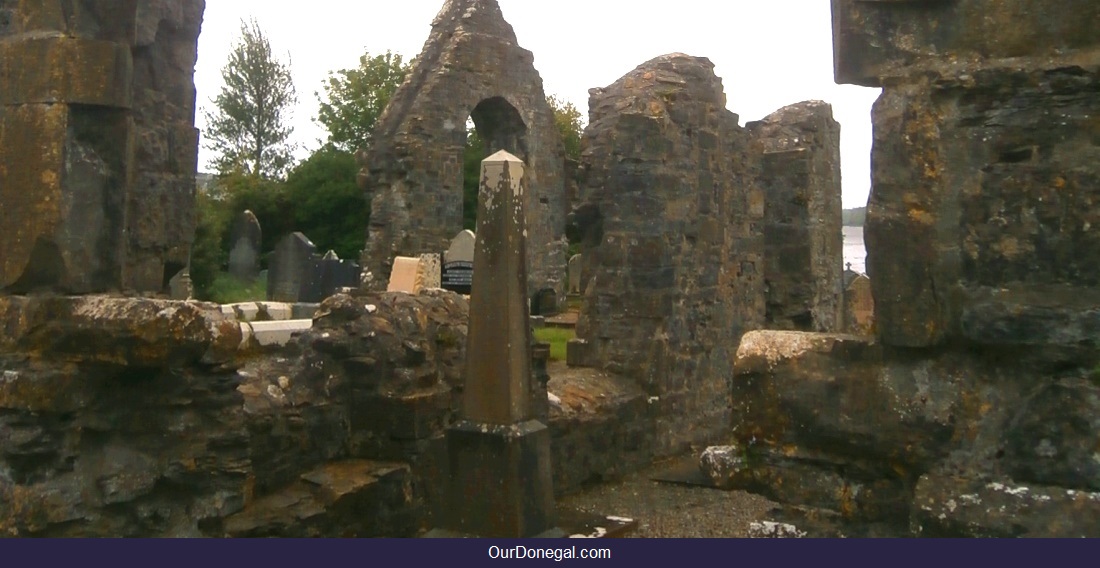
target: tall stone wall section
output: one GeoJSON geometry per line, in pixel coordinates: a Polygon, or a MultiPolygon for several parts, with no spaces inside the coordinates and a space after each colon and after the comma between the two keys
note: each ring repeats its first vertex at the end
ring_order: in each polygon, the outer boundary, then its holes
{"type": "Polygon", "coordinates": [[[193,202],[199,133],[194,129],[196,44],[206,3],[202,0],[109,1],[105,0],[59,1],[0,0],[0,214],[8,222],[0,237],[0,291],[19,292],[42,290],[76,294],[113,291],[164,292],[169,279],[187,264],[194,228],[193,202]]]}
{"type": "Polygon", "coordinates": [[[828,332],[839,331],[843,323],[843,266],[842,197],[840,147],[840,125],[833,118],[831,105],[818,101],[810,101],[786,107],[748,126],[763,157],[761,185],[765,193],[765,277],[767,284],[767,329],[828,332]]]}
{"type": "Polygon", "coordinates": [[[593,90],[580,175],[581,199],[574,219],[584,237],[584,272],[591,275],[577,329],[578,337],[588,342],[586,363],[638,380],[652,398],[657,418],[657,452],[668,454],[722,432],[728,411],[726,399],[733,354],[743,332],[764,324],[763,195],[756,186],[757,167],[747,132],[738,126],[738,117],[727,110],[722,84],[709,60],[672,53],[647,62],[607,88],[593,90]]]}
{"type": "Polygon", "coordinates": [[[1066,0],[1060,2],[959,0],[950,2],[874,3],[834,1],[838,30],[838,80],[884,86],[884,92],[874,109],[873,189],[867,218],[868,269],[874,287],[879,335],[887,345],[925,347],[962,339],[980,344],[1070,348],[1097,344],[1100,325],[1100,237],[1096,204],[1100,199],[1100,95],[1100,40],[1094,24],[1100,20],[1100,5],[1093,2],[1066,0]],[[858,49],[867,42],[884,46],[869,52],[858,49]]]}
{"type": "Polygon", "coordinates": [[[883,93],[874,110],[873,184],[867,219],[868,266],[875,303],[877,340],[819,334],[759,331],[743,339],[732,386],[734,452],[711,452],[714,479],[755,489],[783,502],[830,509],[840,518],[868,521],[895,520],[905,533],[927,536],[1016,537],[1095,537],[1100,534],[1100,418],[1100,270],[1100,238],[1097,234],[1100,168],[1100,3],[1080,1],[985,0],[879,1],[833,0],[837,81],[882,87],[883,93]]]}
{"type": "Polygon", "coordinates": [[[373,204],[368,239],[361,265],[374,274],[374,283],[386,284],[395,257],[443,252],[463,224],[463,159],[467,120],[472,118],[489,155],[503,149],[524,160],[529,182],[527,199],[529,292],[552,288],[564,297],[566,267],[564,150],[531,53],[520,47],[512,27],[505,21],[496,0],[450,0],[434,21],[432,32],[405,83],[398,90],[377,124],[370,149],[360,156],[363,167],[360,182],[373,204]]]}

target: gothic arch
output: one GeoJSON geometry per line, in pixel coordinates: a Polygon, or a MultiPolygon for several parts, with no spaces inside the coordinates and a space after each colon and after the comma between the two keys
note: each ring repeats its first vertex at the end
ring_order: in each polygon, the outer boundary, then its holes
{"type": "Polygon", "coordinates": [[[372,216],[362,261],[364,268],[372,271],[378,286],[385,286],[395,257],[442,252],[462,227],[462,156],[465,145],[467,120],[472,118],[489,151],[504,149],[525,160],[529,191],[527,195],[529,292],[551,287],[563,295],[566,260],[565,221],[567,207],[564,186],[564,152],[532,53],[519,46],[512,27],[505,21],[496,0],[450,0],[436,18],[431,35],[405,83],[399,89],[377,125],[371,148],[362,154],[361,184],[372,204],[372,216]]]}

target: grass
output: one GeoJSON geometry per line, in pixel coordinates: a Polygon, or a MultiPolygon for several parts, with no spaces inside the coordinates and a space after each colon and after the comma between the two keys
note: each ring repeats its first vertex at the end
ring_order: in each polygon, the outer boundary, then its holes
{"type": "Polygon", "coordinates": [[[209,290],[210,301],[222,304],[231,304],[254,301],[266,301],[266,282],[259,279],[251,283],[244,282],[227,273],[220,273],[215,278],[209,290]]]}
{"type": "Polygon", "coordinates": [[[534,337],[537,342],[545,343],[549,343],[551,347],[551,352],[550,356],[551,360],[560,361],[566,360],[566,351],[568,342],[576,337],[575,330],[570,329],[546,327],[534,330],[534,337]]]}

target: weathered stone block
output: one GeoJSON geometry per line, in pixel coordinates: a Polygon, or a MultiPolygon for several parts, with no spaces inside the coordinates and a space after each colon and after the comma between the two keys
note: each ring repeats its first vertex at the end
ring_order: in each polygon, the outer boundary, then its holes
{"type": "Polygon", "coordinates": [[[909,347],[937,345],[961,336],[982,343],[1012,343],[1095,346],[1094,326],[1086,315],[1097,308],[1095,288],[1100,281],[1100,218],[1094,205],[1100,198],[1100,178],[1095,141],[1100,137],[1100,97],[1094,96],[1100,81],[1100,67],[1070,67],[1053,70],[992,70],[887,88],[875,108],[874,186],[869,205],[867,228],[868,268],[875,296],[878,334],[886,344],[909,347]],[[1031,335],[1031,323],[1044,322],[1031,335]]]}
{"type": "Polygon", "coordinates": [[[72,361],[146,369],[157,369],[203,361],[212,364],[224,363],[234,359],[241,337],[236,320],[226,317],[215,305],[138,299],[114,299],[100,296],[78,297],[30,297],[0,296],[0,322],[6,322],[4,336],[0,338],[0,352],[23,352],[60,361],[72,361]]]}
{"type": "Polygon", "coordinates": [[[129,108],[131,103],[132,61],[129,47],[111,42],[61,37],[51,37],[0,42],[0,105],[44,103],[85,104],[122,108],[129,108]]]}
{"type": "Polygon", "coordinates": [[[771,329],[829,332],[840,331],[843,318],[842,311],[843,255],[840,153],[840,125],[832,118],[832,106],[819,101],[809,101],[786,107],[748,127],[763,158],[761,184],[766,195],[764,220],[765,260],[764,277],[767,283],[767,327],[771,329]]]}
{"type": "Polygon", "coordinates": [[[121,280],[122,216],[121,190],[130,174],[125,159],[131,126],[124,111],[83,106],[74,108],[63,105],[18,105],[0,115],[0,196],[5,214],[16,220],[14,227],[0,235],[0,245],[7,251],[0,263],[0,288],[20,292],[44,288],[80,294],[117,288],[121,280]]]}
{"type": "Polygon", "coordinates": [[[485,425],[461,422],[447,431],[449,480],[448,497],[448,528],[462,534],[491,538],[528,538],[540,535],[553,528],[556,520],[550,464],[550,430],[537,420],[510,426],[496,426],[486,429],[485,425]]]}
{"type": "Polygon", "coordinates": [[[62,186],[62,171],[65,158],[65,140],[69,122],[68,109],[62,105],[29,105],[17,109],[0,110],[0,200],[5,215],[16,223],[0,234],[0,248],[5,252],[0,259],[0,289],[8,287],[20,279],[29,268],[36,247],[48,246],[63,219],[62,186]],[[39,246],[40,239],[46,242],[39,246]]]}
{"type": "Polygon", "coordinates": [[[1032,56],[1042,58],[1080,51],[1095,53],[1100,46],[1100,40],[1095,32],[1095,22],[1100,20],[1100,6],[1091,0],[1062,0],[1055,2],[1040,0],[832,0],[835,73],[836,82],[881,87],[884,79],[912,76],[924,70],[944,69],[964,63],[1032,56]]]}
{"type": "Polygon", "coordinates": [[[417,505],[414,501],[413,478],[407,465],[356,460],[329,463],[302,475],[298,482],[251,504],[243,511],[226,519],[223,536],[237,538],[282,537],[314,538],[321,537],[366,538],[375,537],[410,537],[416,534],[417,505]]]}
{"type": "Polygon", "coordinates": [[[965,404],[966,396],[976,396],[973,388],[928,379],[959,373],[949,363],[926,366],[894,363],[883,359],[881,350],[869,339],[852,336],[765,331],[748,333],[742,340],[732,381],[733,435],[738,450],[730,455],[744,460],[739,467],[711,468],[728,485],[760,491],[780,501],[832,509],[851,517],[873,518],[905,516],[907,491],[918,474],[934,466],[946,454],[956,433],[956,423],[978,418],[965,404]]]}
{"type": "Polygon", "coordinates": [[[937,474],[930,474],[921,478],[916,487],[913,528],[918,535],[933,538],[1096,538],[1100,533],[1100,494],[1061,488],[955,477],[937,474]]]}

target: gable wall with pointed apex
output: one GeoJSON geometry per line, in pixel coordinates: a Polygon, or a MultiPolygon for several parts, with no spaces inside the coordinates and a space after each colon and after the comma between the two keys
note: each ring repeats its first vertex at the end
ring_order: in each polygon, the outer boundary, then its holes
{"type": "Polygon", "coordinates": [[[527,206],[529,292],[552,288],[564,295],[566,269],[564,153],[532,54],[519,46],[511,26],[505,21],[495,0],[455,0],[447,3],[433,24],[432,33],[405,83],[400,87],[377,125],[371,149],[359,155],[363,166],[359,182],[372,202],[372,215],[362,265],[374,273],[374,282],[387,282],[394,257],[445,252],[451,238],[462,229],[463,161],[467,120],[472,117],[483,140],[488,139],[486,155],[502,148],[525,160],[529,187],[527,206]]]}

